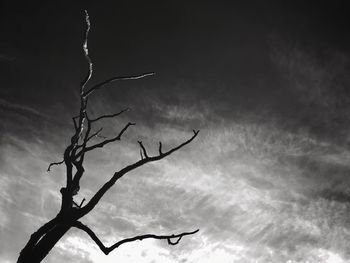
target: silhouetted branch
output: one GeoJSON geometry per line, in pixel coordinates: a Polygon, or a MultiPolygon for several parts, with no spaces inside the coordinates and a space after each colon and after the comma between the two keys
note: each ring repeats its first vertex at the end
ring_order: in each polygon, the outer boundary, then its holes
{"type": "Polygon", "coordinates": [[[186,141],[176,147],[175,147],[164,153],[160,154],[156,156],[148,157],[146,157],[132,164],[125,167],[117,172],[115,172],[111,179],[102,186],[95,194],[88,203],[81,210],[82,214],[85,215],[95,207],[99,201],[108,190],[114,185],[117,180],[127,173],[147,163],[160,160],[167,156],[171,154],[188,144],[198,135],[199,131],[194,130],[193,133],[194,133],[192,137],[186,141]]]}
{"type": "Polygon", "coordinates": [[[111,246],[110,247],[106,247],[93,231],[90,228],[79,221],[78,221],[73,225],[76,227],[86,232],[98,246],[104,254],[108,255],[111,252],[123,244],[139,240],[147,239],[151,238],[154,239],[163,240],[167,240],[169,245],[177,245],[183,236],[191,235],[196,233],[200,230],[198,228],[197,230],[190,232],[185,232],[178,234],[174,235],[161,235],[149,234],[141,235],[129,238],[127,238],[117,242],[111,246]],[[175,242],[171,241],[171,239],[176,239],[174,238],[178,239],[175,242]]]}
{"type": "Polygon", "coordinates": [[[95,122],[102,119],[109,118],[113,118],[120,115],[125,112],[130,110],[130,108],[125,108],[127,109],[124,109],[119,112],[114,114],[104,115],[101,116],[97,118],[93,119],[91,119],[91,122],[95,122]]]}
{"type": "Polygon", "coordinates": [[[102,128],[99,129],[99,130],[89,136],[86,141],[87,143],[91,138],[95,137],[98,137],[99,133],[104,129],[102,128]]]}
{"type": "Polygon", "coordinates": [[[101,134],[97,134],[96,137],[104,139],[107,139],[108,137],[100,135],[101,134]]]}
{"type": "Polygon", "coordinates": [[[84,197],[79,206],[79,207],[83,207],[82,206],[84,203],[86,199],[84,197]]]}
{"type": "Polygon", "coordinates": [[[30,239],[26,247],[29,248],[34,247],[41,237],[51,230],[55,225],[57,223],[58,219],[57,217],[53,218],[53,219],[46,223],[42,226],[36,231],[32,234],[31,235],[30,239]]]}
{"type": "Polygon", "coordinates": [[[159,155],[160,155],[164,154],[162,152],[162,144],[163,143],[159,142],[159,155]]]}
{"type": "Polygon", "coordinates": [[[118,135],[110,139],[107,139],[101,142],[94,145],[83,148],[77,155],[77,157],[78,157],[83,154],[94,149],[103,147],[105,145],[118,140],[118,142],[121,138],[121,137],[129,127],[135,125],[135,123],[131,123],[129,122],[120,132],[118,135]]]}
{"type": "Polygon", "coordinates": [[[73,203],[76,207],[81,208],[86,199],[84,197],[83,199],[79,205],[74,201],[73,202],[73,203]]]}
{"type": "Polygon", "coordinates": [[[144,159],[141,148],[140,150],[140,154],[141,160],[144,159]]]}
{"type": "Polygon", "coordinates": [[[47,169],[47,172],[52,171],[50,170],[52,166],[57,165],[63,164],[64,162],[64,160],[63,160],[59,162],[56,162],[50,163],[47,169]]]}
{"type": "Polygon", "coordinates": [[[139,146],[140,145],[142,152],[141,156],[142,158],[142,153],[144,158],[148,158],[148,155],[146,150],[144,146],[143,145],[142,141],[138,141],[139,146]]]}

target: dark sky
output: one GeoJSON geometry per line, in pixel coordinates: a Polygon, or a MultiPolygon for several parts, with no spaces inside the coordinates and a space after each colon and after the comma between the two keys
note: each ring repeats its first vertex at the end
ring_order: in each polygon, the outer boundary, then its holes
{"type": "MultiPolygon", "coordinates": [[[[199,142],[167,162],[149,167],[137,179],[131,176],[118,191],[104,200],[98,214],[87,219],[108,240],[118,234],[122,236],[134,234],[133,230],[150,232],[192,228],[194,224],[203,230],[198,238],[175,250],[157,243],[146,243],[145,247],[130,247],[110,259],[121,259],[131,251],[140,250],[139,262],[151,262],[154,258],[166,262],[252,262],[343,262],[350,257],[349,243],[350,181],[347,177],[350,171],[349,131],[350,95],[350,57],[349,9],[344,1],[117,1],[86,3],[74,1],[67,3],[15,4],[1,3],[0,10],[0,191],[0,244],[9,238],[14,246],[0,248],[0,261],[13,260],[29,234],[34,231],[38,223],[54,216],[58,189],[61,182],[60,170],[50,178],[45,172],[47,164],[59,158],[72,130],[71,119],[78,108],[77,91],[87,68],[81,47],[84,29],[84,9],[88,10],[92,24],[89,39],[89,49],[94,65],[92,84],[113,76],[130,75],[154,71],[156,76],[136,81],[114,83],[94,96],[88,108],[92,115],[114,112],[128,106],[133,109],[116,126],[128,120],[137,121],[138,129],[133,130],[117,152],[112,148],[92,155],[89,167],[91,171],[86,180],[86,196],[114,170],[113,158],[123,164],[138,156],[136,138],[147,140],[149,148],[160,139],[171,144],[184,138],[194,128],[202,129],[199,142]],[[114,197],[121,201],[120,211],[112,201],[114,197]],[[137,205],[128,200],[140,200],[137,205]],[[95,174],[107,174],[97,178],[95,174]]],[[[68,252],[74,262],[86,258],[93,262],[106,262],[84,236],[73,233],[57,247],[47,262],[60,262],[68,252]]],[[[106,137],[116,132],[115,123],[106,123],[106,137]]]]}
{"type": "MultiPolygon", "coordinates": [[[[90,40],[91,55],[95,63],[95,81],[117,74],[127,74],[153,70],[158,74],[154,80],[146,81],[140,85],[147,85],[147,93],[166,97],[170,94],[186,94],[188,104],[200,100],[212,102],[227,106],[225,114],[229,118],[231,110],[238,107],[244,110],[259,107],[267,107],[274,111],[285,112],[294,111],[299,105],[294,93],[284,88],[288,83],[278,67],[271,57],[276,53],[284,53],[296,48],[313,56],[321,65],[332,59],[333,53],[338,52],[348,54],[349,38],[347,26],[348,8],[340,1],[325,2],[313,1],[272,1],[267,4],[260,1],[229,2],[153,1],[117,1],[113,3],[99,4],[56,4],[24,5],[1,8],[1,49],[2,53],[1,68],[3,73],[1,97],[11,101],[30,103],[35,106],[52,105],[53,102],[45,91],[50,89],[50,95],[55,97],[55,104],[60,100],[70,101],[70,91],[79,81],[85,69],[83,56],[80,48],[83,28],[82,9],[88,8],[93,24],[90,40]]],[[[135,96],[132,94],[117,96],[122,100],[124,96],[135,96]]]]}

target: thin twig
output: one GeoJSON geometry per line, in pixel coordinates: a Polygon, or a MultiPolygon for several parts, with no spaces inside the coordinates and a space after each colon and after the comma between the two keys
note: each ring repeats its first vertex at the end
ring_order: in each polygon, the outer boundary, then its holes
{"type": "Polygon", "coordinates": [[[159,155],[160,155],[164,154],[162,152],[162,143],[163,142],[159,141],[159,155]]]}
{"type": "Polygon", "coordinates": [[[102,128],[99,129],[99,130],[89,136],[86,141],[87,143],[91,138],[95,137],[98,137],[99,133],[104,129],[102,128]]]}
{"type": "Polygon", "coordinates": [[[50,172],[51,171],[51,167],[55,165],[59,165],[64,163],[64,160],[63,160],[59,162],[56,162],[50,163],[47,169],[47,172],[50,172]]]}
{"type": "Polygon", "coordinates": [[[113,77],[91,87],[88,91],[83,94],[84,97],[88,97],[90,95],[95,91],[103,87],[108,84],[116,81],[131,80],[135,80],[155,75],[154,71],[149,73],[144,73],[139,75],[129,76],[123,76],[113,77]]]}
{"type": "Polygon", "coordinates": [[[108,144],[115,141],[119,141],[121,138],[121,137],[130,126],[136,125],[135,123],[131,123],[129,122],[120,132],[118,135],[110,139],[107,139],[101,142],[94,145],[83,148],[76,156],[77,157],[78,157],[83,154],[87,152],[97,148],[101,148],[107,144],[108,144]]]}
{"type": "Polygon", "coordinates": [[[138,141],[138,143],[140,146],[141,147],[144,158],[148,158],[148,155],[146,150],[142,142],[143,141],[138,141]]]}
{"type": "Polygon", "coordinates": [[[95,122],[102,119],[109,118],[113,118],[118,116],[125,112],[130,110],[130,108],[125,108],[127,109],[124,109],[117,113],[113,114],[103,115],[97,118],[93,119],[91,119],[91,122],[95,122]]]}

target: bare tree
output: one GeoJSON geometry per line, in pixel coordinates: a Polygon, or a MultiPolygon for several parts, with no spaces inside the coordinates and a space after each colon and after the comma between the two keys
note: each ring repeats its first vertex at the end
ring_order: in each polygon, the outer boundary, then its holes
{"type": "Polygon", "coordinates": [[[136,123],[128,122],[115,137],[107,138],[100,136],[101,129],[94,131],[94,125],[101,120],[114,118],[122,114],[128,110],[126,109],[114,114],[110,114],[102,115],[96,118],[89,118],[87,111],[88,99],[97,91],[104,88],[109,84],[116,81],[125,80],[134,80],[154,75],[154,73],[148,73],[132,76],[113,77],[90,87],[87,86],[93,73],[93,63],[89,56],[88,43],[88,39],[90,27],[89,14],[85,11],[86,28],[84,36],[83,49],[88,66],[88,73],[81,83],[79,91],[80,97],[80,107],[79,114],[72,118],[74,126],[74,132],[67,147],[64,152],[62,161],[49,164],[48,171],[50,171],[51,167],[57,165],[64,164],[66,168],[66,185],[60,189],[61,195],[61,207],[56,217],[46,223],[31,235],[29,240],[20,253],[17,263],[33,263],[40,262],[44,259],[59,240],[73,227],[81,230],[87,233],[91,238],[106,255],[123,244],[126,243],[149,238],[167,240],[169,245],[174,245],[178,244],[182,237],[193,234],[199,231],[185,232],[179,234],[165,235],[146,234],[120,240],[110,247],[106,247],[97,236],[93,230],[79,220],[93,210],[108,190],[122,177],[129,172],[148,163],[160,160],[168,156],[188,144],[192,142],[199,132],[194,130],[192,136],[181,144],[168,150],[163,150],[161,141],[159,143],[158,150],[158,154],[154,156],[150,156],[141,141],[137,141],[140,147],[141,158],[136,162],[126,166],[113,174],[109,180],[96,192],[88,202],[84,205],[85,198],[79,205],[74,200],[74,196],[77,195],[80,189],[79,183],[85,172],[84,165],[85,154],[114,142],[120,141],[125,132],[136,123]],[[92,139],[98,137],[101,141],[94,144],[91,143],[92,139]]]}

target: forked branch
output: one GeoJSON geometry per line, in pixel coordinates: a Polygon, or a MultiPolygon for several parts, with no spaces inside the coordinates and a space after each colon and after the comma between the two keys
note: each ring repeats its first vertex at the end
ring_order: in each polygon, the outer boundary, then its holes
{"type": "MultiPolygon", "coordinates": [[[[77,157],[82,156],[80,155],[84,154],[89,151],[93,150],[97,148],[100,148],[112,142],[118,141],[122,138],[121,137],[126,131],[130,126],[136,125],[135,123],[131,123],[129,122],[128,124],[124,126],[124,128],[120,131],[118,135],[110,139],[107,139],[99,143],[92,145],[93,146],[86,146],[86,144],[85,143],[86,148],[85,146],[76,156],[77,157]]],[[[98,133],[97,134],[98,136],[98,133]]]]}
{"type": "Polygon", "coordinates": [[[98,246],[104,254],[108,255],[111,252],[123,244],[139,240],[147,239],[152,238],[150,239],[167,240],[169,245],[177,245],[182,238],[184,236],[191,235],[196,233],[200,230],[198,228],[197,230],[190,232],[184,232],[179,234],[173,235],[175,234],[169,235],[164,235],[146,234],[124,239],[117,242],[111,246],[110,247],[106,247],[93,231],[90,228],[79,221],[78,221],[73,225],[76,227],[86,232],[98,246]],[[173,242],[172,239],[176,239],[173,242]]]}
{"type": "Polygon", "coordinates": [[[194,140],[194,138],[198,135],[199,131],[200,130],[197,131],[193,130],[193,133],[192,137],[181,144],[163,153],[161,153],[155,156],[147,157],[146,156],[140,160],[132,164],[125,167],[117,172],[115,172],[111,179],[107,182],[100,188],[86,205],[80,210],[83,215],[84,215],[91,211],[97,204],[104,195],[115,183],[120,178],[127,173],[147,163],[148,163],[160,160],[180,149],[194,140]]]}

